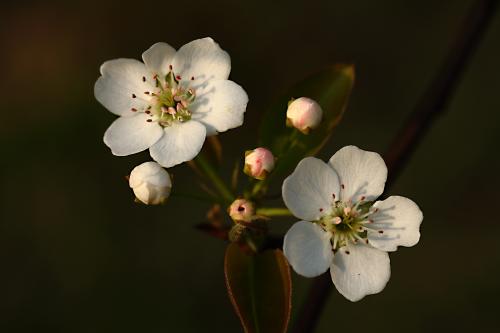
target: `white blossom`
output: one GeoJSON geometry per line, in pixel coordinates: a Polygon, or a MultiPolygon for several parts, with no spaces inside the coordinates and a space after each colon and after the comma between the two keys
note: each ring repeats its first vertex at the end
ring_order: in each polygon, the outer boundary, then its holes
{"type": "Polygon", "coordinates": [[[241,87],[228,79],[231,67],[229,55],[224,51],[210,38],[203,38],[191,42],[176,50],[166,43],[156,43],[141,55],[144,63],[134,59],[117,59],[105,62],[100,69],[102,75],[95,84],[94,91],[96,99],[110,111],[119,116],[105,132],[104,141],[114,155],[125,156],[149,149],[152,158],[165,167],[170,167],[192,159],[198,154],[207,136],[216,134],[242,125],[248,99],[247,95],[241,87]]]}
{"type": "Polygon", "coordinates": [[[160,204],[165,202],[169,195],[172,187],[171,180],[168,172],[157,163],[155,162],[145,162],[134,168],[131,173],[129,179],[129,184],[138,200],[145,204],[152,205],[160,204]]]}
{"type": "Polygon", "coordinates": [[[351,301],[358,301],[367,295],[377,293],[383,290],[390,277],[390,264],[388,252],[396,251],[398,246],[413,246],[419,241],[420,235],[419,229],[423,216],[417,205],[409,199],[399,196],[391,196],[381,201],[374,201],[382,194],[387,176],[387,168],[379,154],[362,150],[354,146],[347,146],[335,153],[327,164],[313,156],[303,159],[292,174],[284,181],[282,189],[283,198],[286,205],[294,215],[302,220],[293,225],[285,236],[283,250],[293,269],[299,274],[308,277],[318,276],[330,269],[331,278],[338,291],[351,301]]]}

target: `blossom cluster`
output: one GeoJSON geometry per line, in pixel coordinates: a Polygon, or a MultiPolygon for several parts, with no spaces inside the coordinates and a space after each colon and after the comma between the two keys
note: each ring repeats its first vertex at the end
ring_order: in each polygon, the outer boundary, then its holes
{"type": "MultiPolygon", "coordinates": [[[[142,62],[134,59],[117,59],[105,62],[100,69],[101,74],[94,86],[95,97],[101,104],[118,117],[104,133],[104,142],[115,156],[125,156],[148,150],[152,160],[133,168],[128,182],[138,201],[148,205],[163,204],[171,193],[172,181],[166,169],[194,159],[200,152],[207,136],[213,136],[242,125],[249,98],[242,87],[229,79],[231,64],[229,55],[210,37],[191,41],[177,50],[165,43],[156,43],[142,54],[142,62]]],[[[389,252],[397,251],[398,246],[414,246],[419,240],[423,216],[418,206],[407,197],[391,196],[383,200],[377,200],[383,193],[387,175],[387,168],[381,156],[376,153],[362,150],[354,146],[346,146],[335,153],[327,163],[313,157],[306,157],[299,162],[292,174],[285,179],[282,186],[282,198],[289,211],[300,220],[289,229],[284,238],[283,252],[291,266],[297,273],[306,277],[315,277],[329,270],[334,284],[340,293],[353,302],[367,295],[380,292],[385,286],[390,276],[389,252]]],[[[300,97],[290,101],[286,113],[286,125],[301,135],[307,135],[320,126],[325,115],[320,103],[308,97],[300,97]]],[[[245,153],[243,172],[255,182],[263,183],[279,161],[268,147],[258,147],[245,153]]],[[[255,203],[245,198],[237,198],[228,208],[228,213],[240,231],[263,217],[259,215],[255,203]]]]}

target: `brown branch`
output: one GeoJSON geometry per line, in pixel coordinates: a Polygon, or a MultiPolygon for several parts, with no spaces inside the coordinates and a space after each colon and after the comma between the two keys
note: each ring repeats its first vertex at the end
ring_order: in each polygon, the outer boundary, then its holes
{"type": "MultiPolygon", "coordinates": [[[[493,16],[498,0],[477,0],[470,10],[448,54],[433,80],[417,104],[407,121],[393,141],[384,157],[389,173],[386,185],[386,189],[392,185],[406,165],[412,154],[432,124],[445,109],[464,71],[466,66],[478,45],[493,16]]],[[[331,275],[327,272],[314,280],[296,320],[291,333],[305,333],[314,331],[332,287],[331,275]]]]}

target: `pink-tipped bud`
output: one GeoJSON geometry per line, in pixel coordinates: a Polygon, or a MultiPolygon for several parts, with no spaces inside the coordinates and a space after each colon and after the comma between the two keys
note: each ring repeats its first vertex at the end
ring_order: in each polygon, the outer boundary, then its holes
{"type": "Polygon", "coordinates": [[[170,194],[172,185],[170,177],[167,171],[155,162],[146,162],[134,168],[131,173],[129,179],[129,184],[138,200],[147,205],[156,205],[165,202],[170,194]]]}
{"type": "Polygon", "coordinates": [[[235,221],[251,222],[255,216],[255,208],[252,202],[244,199],[236,199],[231,205],[228,210],[230,217],[235,221]]]}
{"type": "Polygon", "coordinates": [[[244,172],[251,177],[261,180],[265,179],[267,175],[274,169],[275,159],[273,155],[269,150],[265,148],[260,147],[253,150],[247,151],[245,154],[245,163],[244,172]]]}
{"type": "Polygon", "coordinates": [[[323,112],[319,104],[315,101],[309,98],[305,97],[301,97],[294,100],[289,104],[287,111],[287,126],[294,127],[303,133],[307,134],[313,129],[317,128],[320,124],[323,116],[323,112]]]}

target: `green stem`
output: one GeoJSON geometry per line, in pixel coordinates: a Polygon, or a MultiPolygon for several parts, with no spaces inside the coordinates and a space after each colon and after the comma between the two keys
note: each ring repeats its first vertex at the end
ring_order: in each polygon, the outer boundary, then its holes
{"type": "Polygon", "coordinates": [[[212,202],[217,201],[217,198],[211,197],[211,196],[195,194],[191,193],[175,191],[174,190],[171,194],[172,197],[187,198],[205,202],[210,203],[214,203],[212,202]]]}
{"type": "Polygon", "coordinates": [[[257,215],[261,215],[270,217],[275,216],[293,216],[293,215],[287,208],[277,207],[264,207],[262,208],[258,208],[256,212],[257,215]]]}
{"type": "Polygon", "coordinates": [[[202,172],[209,178],[219,193],[226,202],[229,203],[233,202],[235,198],[234,196],[222,179],[220,177],[211,164],[203,157],[201,153],[193,160],[199,167],[202,172]]]}

